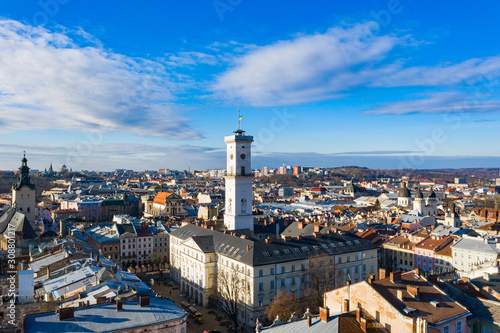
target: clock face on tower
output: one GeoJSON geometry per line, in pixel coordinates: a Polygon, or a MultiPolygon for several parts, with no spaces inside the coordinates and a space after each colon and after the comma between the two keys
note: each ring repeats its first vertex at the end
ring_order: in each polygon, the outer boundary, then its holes
{"type": "Polygon", "coordinates": [[[245,154],[241,154],[240,157],[243,161],[246,157],[246,155],[245,154]]]}

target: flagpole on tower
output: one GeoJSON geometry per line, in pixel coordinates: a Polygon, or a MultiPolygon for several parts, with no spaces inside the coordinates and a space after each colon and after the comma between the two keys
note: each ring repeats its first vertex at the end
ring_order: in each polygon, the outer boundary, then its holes
{"type": "Polygon", "coordinates": [[[240,130],[240,110],[238,110],[238,130],[240,130]]]}

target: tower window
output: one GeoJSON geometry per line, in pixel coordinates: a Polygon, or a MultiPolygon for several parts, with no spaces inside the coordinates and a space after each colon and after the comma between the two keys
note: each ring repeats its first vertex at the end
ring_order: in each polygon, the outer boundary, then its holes
{"type": "Polygon", "coordinates": [[[245,168],[243,165],[241,168],[241,175],[244,176],[245,174],[245,168]]]}
{"type": "Polygon", "coordinates": [[[244,197],[241,201],[241,213],[244,214],[246,213],[247,209],[247,202],[245,198],[244,197]]]}

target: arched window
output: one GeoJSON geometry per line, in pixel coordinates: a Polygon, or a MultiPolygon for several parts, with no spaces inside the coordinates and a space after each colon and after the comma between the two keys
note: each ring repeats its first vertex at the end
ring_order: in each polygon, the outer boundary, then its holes
{"type": "Polygon", "coordinates": [[[233,199],[229,198],[228,203],[228,212],[230,213],[232,209],[231,207],[232,205],[232,200],[233,199]]]}
{"type": "Polygon", "coordinates": [[[241,199],[241,212],[242,214],[246,214],[247,208],[247,202],[245,198],[241,199]]]}

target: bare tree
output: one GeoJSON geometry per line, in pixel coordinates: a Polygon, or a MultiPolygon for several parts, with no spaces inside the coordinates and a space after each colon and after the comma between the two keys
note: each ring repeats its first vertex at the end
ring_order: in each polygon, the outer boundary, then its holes
{"type": "Polygon", "coordinates": [[[342,278],[342,270],[338,269],[333,258],[324,254],[314,256],[309,258],[309,266],[307,272],[306,272],[308,280],[308,288],[306,292],[306,302],[311,309],[316,309],[320,306],[324,306],[323,301],[325,292],[335,289],[341,282],[342,278]]]}
{"type": "Polygon", "coordinates": [[[247,285],[247,281],[242,277],[236,269],[225,267],[219,267],[221,268],[217,277],[217,292],[216,297],[217,303],[220,307],[229,317],[233,322],[237,330],[238,327],[238,314],[242,304],[245,302],[245,298],[249,292],[247,285]]]}
{"type": "Polygon", "coordinates": [[[279,291],[276,295],[275,299],[271,303],[266,309],[265,311],[267,319],[272,322],[277,316],[283,321],[287,321],[293,313],[298,313],[301,311],[299,303],[295,295],[291,293],[284,291],[279,291]]]}

